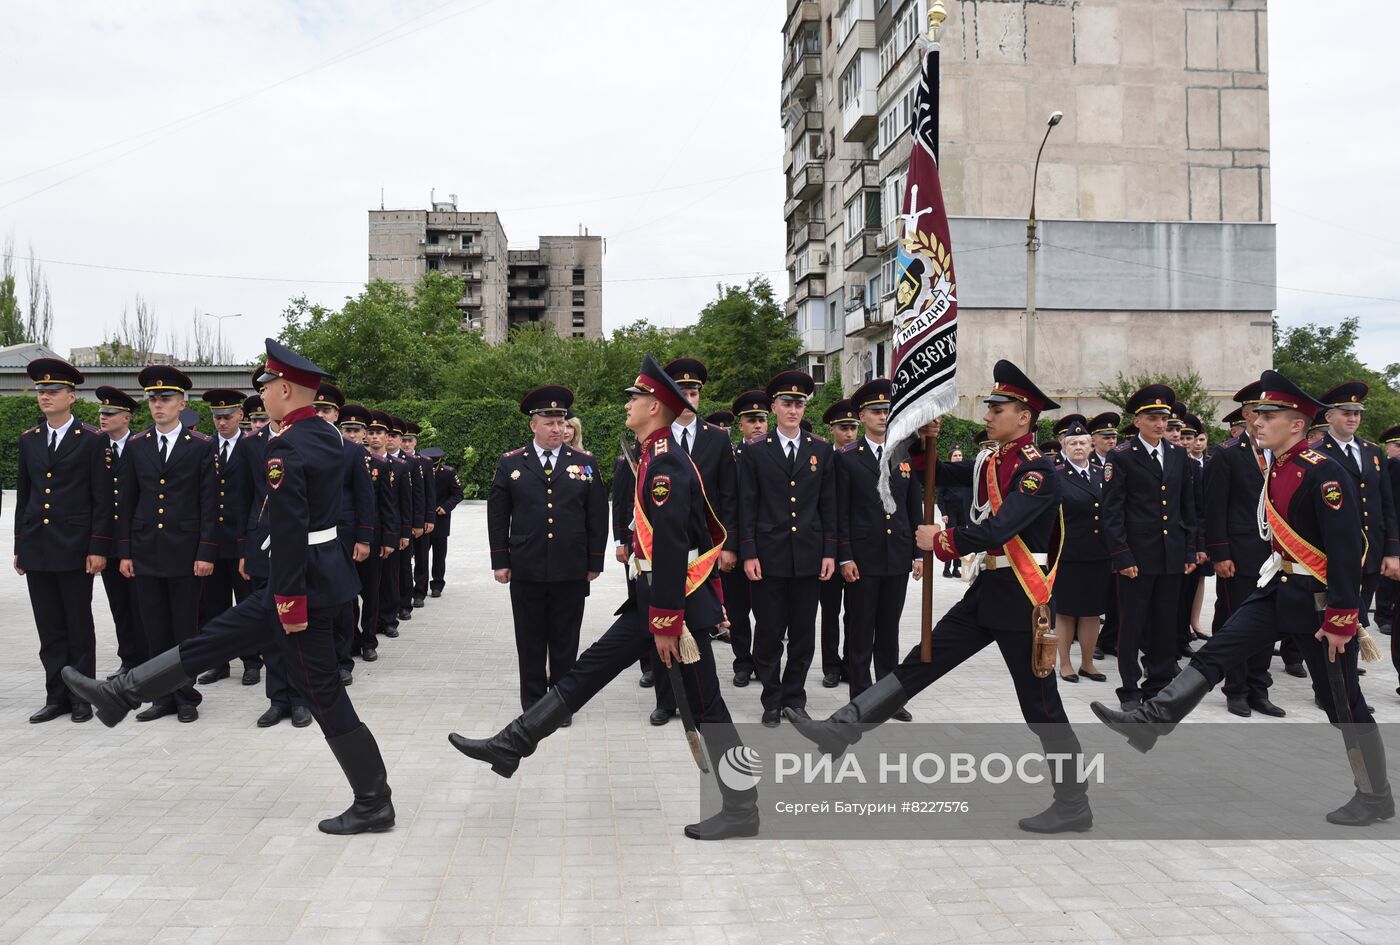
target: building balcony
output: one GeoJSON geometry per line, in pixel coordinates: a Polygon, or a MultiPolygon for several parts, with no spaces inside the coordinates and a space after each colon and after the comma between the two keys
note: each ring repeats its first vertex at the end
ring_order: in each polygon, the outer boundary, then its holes
{"type": "Polygon", "coordinates": [[[422,247],[425,255],[446,257],[461,256],[479,256],[483,253],[480,245],[470,244],[461,245],[453,243],[426,244],[422,247]]]}
{"type": "Polygon", "coordinates": [[[790,249],[799,250],[810,242],[822,242],[824,225],[821,221],[813,221],[798,226],[791,232],[788,245],[790,249]]]}
{"type": "Polygon", "coordinates": [[[849,143],[862,141],[875,133],[877,114],[876,102],[877,94],[875,89],[864,89],[850,98],[842,109],[841,120],[842,140],[849,143]]]}
{"type": "Polygon", "coordinates": [[[810,162],[796,171],[792,179],[792,193],[794,197],[806,200],[820,195],[824,182],[824,168],[820,163],[810,162]]]}
{"type": "Polygon", "coordinates": [[[820,52],[809,52],[796,59],[791,61],[785,71],[783,87],[783,101],[788,102],[809,96],[814,92],[822,73],[820,52]]]}
{"type": "Polygon", "coordinates": [[[869,160],[855,162],[843,182],[842,195],[842,201],[843,205],[850,203],[861,191],[866,190],[878,189],[880,185],[879,170],[878,162],[869,160]]]}
{"type": "Polygon", "coordinates": [[[850,337],[860,337],[867,338],[887,332],[889,328],[889,323],[882,320],[879,309],[861,304],[845,313],[845,336],[850,337]]]}
{"type": "Polygon", "coordinates": [[[549,281],[546,277],[542,276],[520,277],[522,276],[509,276],[507,282],[508,287],[513,288],[543,288],[549,286],[549,281]]]}
{"type": "Polygon", "coordinates": [[[801,117],[790,125],[787,130],[787,146],[792,149],[808,132],[820,132],[822,128],[822,113],[818,110],[808,110],[801,113],[801,117]]]}
{"type": "Polygon", "coordinates": [[[821,19],[820,6],[819,0],[803,0],[790,5],[789,13],[784,25],[784,35],[790,43],[795,38],[798,31],[802,29],[805,23],[819,23],[821,19]]]}
{"type": "Polygon", "coordinates": [[[824,273],[812,273],[805,277],[798,278],[796,285],[791,296],[791,300],[799,304],[809,300],[824,300],[826,295],[826,279],[824,273]]]}
{"type": "Polygon", "coordinates": [[[511,297],[507,300],[508,308],[513,310],[534,309],[542,309],[547,307],[547,300],[543,298],[511,297]]]}
{"type": "Polygon", "coordinates": [[[459,308],[473,308],[478,309],[482,307],[483,303],[483,299],[481,295],[477,294],[469,294],[461,297],[456,303],[459,308]]]}
{"type": "Polygon", "coordinates": [[[784,205],[784,220],[790,222],[792,221],[797,212],[805,206],[806,201],[800,197],[794,196],[788,199],[784,205]]]}
{"type": "Polygon", "coordinates": [[[878,268],[880,263],[879,233],[877,229],[869,228],[862,231],[846,245],[844,252],[844,268],[848,271],[871,272],[878,268]]]}
{"type": "Polygon", "coordinates": [[[825,276],[828,265],[828,251],[816,245],[811,245],[809,249],[795,258],[795,281],[800,282],[813,276],[825,276]]]}
{"type": "Polygon", "coordinates": [[[467,270],[459,274],[462,279],[467,282],[480,282],[483,278],[483,272],[480,270],[467,270]]]}

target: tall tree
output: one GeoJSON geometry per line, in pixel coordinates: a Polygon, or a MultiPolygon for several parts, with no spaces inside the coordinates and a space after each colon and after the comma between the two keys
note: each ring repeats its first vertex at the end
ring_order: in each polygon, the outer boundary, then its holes
{"type": "Polygon", "coordinates": [[[1362,435],[1374,439],[1387,428],[1400,422],[1400,395],[1396,389],[1400,365],[1389,365],[1385,371],[1373,370],[1360,361],[1356,353],[1359,336],[1359,318],[1345,318],[1338,326],[1327,326],[1310,323],[1290,328],[1281,328],[1276,318],[1274,325],[1274,364],[1276,369],[1316,396],[1345,381],[1359,380],[1369,384],[1370,392],[1361,428],[1362,435]]]}
{"type": "Polygon", "coordinates": [[[37,258],[32,243],[28,247],[27,286],[27,306],[26,329],[27,340],[47,345],[51,344],[52,328],[52,298],[46,274],[37,258]]]}
{"type": "Polygon", "coordinates": [[[13,236],[6,238],[3,248],[0,252],[0,344],[5,346],[21,343],[28,340],[25,331],[24,321],[18,297],[14,263],[13,236]]]}
{"type": "Polygon", "coordinates": [[[775,373],[792,366],[801,349],[801,343],[766,278],[756,277],[743,286],[720,286],[717,298],[704,308],[693,332],[697,356],[706,362],[710,376],[706,395],[725,400],[753,388],[762,388],[775,373]]]}

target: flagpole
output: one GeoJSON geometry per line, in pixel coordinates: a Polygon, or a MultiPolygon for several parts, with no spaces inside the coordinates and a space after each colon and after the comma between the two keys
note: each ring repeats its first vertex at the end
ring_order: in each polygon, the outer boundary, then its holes
{"type": "MultiPolygon", "coordinates": [[[[928,11],[929,35],[931,43],[930,54],[933,60],[932,117],[932,130],[935,160],[937,159],[939,94],[941,85],[940,36],[946,13],[943,0],[935,0],[928,11]]],[[[923,554],[923,572],[920,656],[923,663],[932,663],[932,633],[934,556],[930,551],[923,554]]],[[[924,525],[935,525],[936,485],[936,469],[938,457],[937,437],[923,437],[925,462],[924,483],[924,525]]]]}

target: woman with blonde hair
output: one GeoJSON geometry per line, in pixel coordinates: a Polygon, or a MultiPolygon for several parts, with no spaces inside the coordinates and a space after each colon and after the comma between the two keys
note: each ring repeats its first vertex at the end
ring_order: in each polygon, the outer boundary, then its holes
{"type": "Polygon", "coordinates": [[[583,444],[583,430],[581,421],[571,409],[566,416],[566,430],[563,442],[574,450],[588,452],[583,444]]]}

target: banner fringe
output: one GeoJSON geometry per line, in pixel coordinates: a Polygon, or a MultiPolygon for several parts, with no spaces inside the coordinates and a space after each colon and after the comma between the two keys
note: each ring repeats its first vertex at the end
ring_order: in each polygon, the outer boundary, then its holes
{"type": "Polygon", "coordinates": [[[922,396],[916,404],[902,408],[898,416],[894,418],[886,432],[886,447],[878,485],[880,498],[886,513],[893,514],[896,508],[890,485],[891,471],[908,458],[912,444],[918,437],[918,431],[922,426],[947,414],[956,407],[958,398],[955,380],[951,381],[938,389],[922,396]]]}

